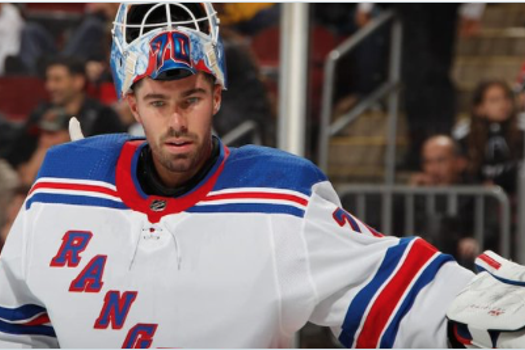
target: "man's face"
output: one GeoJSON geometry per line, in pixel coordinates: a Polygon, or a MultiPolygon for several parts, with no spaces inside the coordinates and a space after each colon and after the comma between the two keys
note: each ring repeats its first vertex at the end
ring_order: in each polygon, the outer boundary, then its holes
{"type": "Polygon", "coordinates": [[[142,124],[149,144],[152,150],[155,167],[165,185],[170,186],[177,186],[188,180],[197,173],[210,155],[211,147],[212,117],[219,109],[221,98],[221,89],[219,85],[214,86],[203,74],[197,74],[180,80],[164,81],[156,81],[149,78],[144,78],[134,93],[128,95],[127,99],[131,110],[137,121],[142,124]]]}
{"type": "Polygon", "coordinates": [[[452,185],[458,182],[462,169],[462,161],[459,156],[454,153],[453,145],[447,144],[442,144],[438,142],[431,142],[424,145],[422,156],[424,174],[429,177],[433,185],[452,185]]]}
{"type": "Polygon", "coordinates": [[[64,106],[71,101],[77,96],[82,93],[83,85],[84,84],[83,77],[79,75],[72,75],[66,66],[60,65],[51,65],[46,70],[46,90],[48,91],[52,103],[59,106],[64,106]]]}

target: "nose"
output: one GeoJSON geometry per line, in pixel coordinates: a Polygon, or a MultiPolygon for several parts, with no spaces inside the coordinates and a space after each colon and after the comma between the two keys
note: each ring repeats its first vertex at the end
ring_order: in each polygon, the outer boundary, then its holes
{"type": "Polygon", "coordinates": [[[175,108],[170,119],[170,127],[172,127],[175,131],[180,132],[186,132],[188,129],[188,121],[186,116],[177,108],[175,108]]]}

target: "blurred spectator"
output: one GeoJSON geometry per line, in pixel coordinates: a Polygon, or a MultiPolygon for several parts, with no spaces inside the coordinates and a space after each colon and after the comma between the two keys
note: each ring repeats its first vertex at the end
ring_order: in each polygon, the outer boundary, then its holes
{"type": "Polygon", "coordinates": [[[29,191],[29,187],[20,186],[15,189],[13,197],[8,206],[6,210],[6,219],[4,223],[0,227],[0,252],[4,244],[10,229],[15,220],[17,215],[25,200],[29,191]]]}
{"type": "MultiPolygon", "coordinates": [[[[426,198],[418,196],[415,202],[415,227],[417,234],[422,236],[444,252],[452,255],[464,266],[472,268],[475,258],[480,252],[479,243],[473,238],[474,230],[474,202],[472,198],[459,196],[456,213],[452,213],[448,207],[448,198],[444,196],[435,196],[435,210],[431,211],[426,207],[426,198]]],[[[422,163],[421,164],[422,172],[413,175],[409,183],[414,186],[441,186],[464,185],[471,184],[465,171],[467,163],[456,141],[449,136],[438,135],[428,139],[424,142],[421,154],[422,163]]],[[[484,223],[486,227],[485,249],[497,249],[496,223],[497,218],[484,218],[484,223]]],[[[403,217],[402,212],[395,217],[403,217]]],[[[495,211],[486,211],[496,213],[495,211]]]]}
{"type": "MultiPolygon", "coordinates": [[[[409,137],[411,144],[410,150],[403,165],[406,169],[416,169],[419,162],[419,152],[425,139],[433,135],[450,133],[455,119],[456,111],[456,101],[455,88],[450,76],[456,36],[458,32],[458,12],[459,16],[459,33],[464,36],[474,35],[479,32],[481,17],[484,11],[485,4],[478,3],[472,4],[444,3],[437,4],[421,3],[402,3],[398,4],[382,4],[395,9],[402,23],[404,39],[402,46],[402,81],[404,85],[404,103],[408,121],[409,137]]],[[[359,5],[359,10],[356,15],[356,22],[362,26],[367,24],[371,17],[372,3],[364,3],[359,5]]]]}
{"type": "Polygon", "coordinates": [[[471,115],[470,119],[462,122],[455,128],[453,135],[460,143],[469,160],[468,169],[469,173],[479,181],[488,184],[495,184],[500,186],[509,194],[516,194],[518,164],[523,156],[523,124],[517,115],[512,91],[507,83],[497,80],[491,80],[480,83],[474,91],[471,115]]]}
{"type": "Polygon", "coordinates": [[[82,57],[86,62],[87,94],[106,105],[111,105],[117,102],[117,98],[108,63],[111,44],[111,22],[115,17],[120,5],[119,3],[88,3],[85,8],[85,15],[81,23],[67,40],[61,55],[67,57],[82,57]]]}
{"type": "Polygon", "coordinates": [[[46,70],[46,88],[52,101],[40,105],[31,113],[25,126],[15,140],[10,153],[5,157],[15,168],[21,164],[27,162],[37,148],[39,131],[39,124],[45,114],[50,110],[59,110],[68,117],[75,116],[79,119],[85,136],[124,131],[124,127],[115,111],[109,107],[103,105],[96,100],[86,97],[85,91],[86,81],[84,63],[73,58],[57,58],[48,64],[46,70]]]}
{"type": "MultiPolygon", "coordinates": [[[[224,45],[226,60],[228,67],[228,90],[223,93],[220,111],[214,117],[213,126],[215,131],[222,137],[244,122],[249,120],[254,121],[257,126],[258,132],[263,144],[268,145],[274,145],[274,124],[273,109],[260,75],[258,66],[251,54],[249,46],[236,34],[224,27],[221,32],[224,45]]],[[[252,135],[247,135],[235,143],[236,146],[253,142],[252,135]]]]}
{"type": "Polygon", "coordinates": [[[0,36],[2,39],[2,43],[0,46],[0,75],[5,74],[5,61],[8,56],[16,56],[20,52],[20,48],[22,37],[22,33],[25,23],[17,7],[14,5],[7,3],[0,3],[0,36]]]}
{"type": "Polygon", "coordinates": [[[28,161],[19,165],[18,170],[21,184],[28,187],[32,185],[41,166],[48,149],[54,146],[70,141],[68,130],[68,127],[70,116],[66,114],[64,110],[60,108],[52,108],[45,112],[39,123],[40,132],[36,149],[34,151],[28,161]]]}
{"type": "Polygon", "coordinates": [[[256,35],[259,31],[272,26],[278,24],[280,19],[280,8],[278,4],[272,3],[217,3],[213,5],[218,12],[221,19],[221,24],[243,35],[250,36],[256,35]]]}
{"type": "Polygon", "coordinates": [[[445,186],[461,184],[465,183],[466,160],[461,154],[459,147],[451,137],[443,135],[439,135],[427,139],[423,146],[421,154],[421,165],[422,171],[418,173],[413,174],[410,179],[410,184],[416,186],[445,186]]]}
{"type": "Polygon", "coordinates": [[[30,22],[25,22],[17,6],[7,3],[0,3],[0,38],[2,38],[2,43],[0,46],[0,75],[11,73],[22,74],[37,74],[38,70],[38,64],[44,56],[56,52],[56,47],[52,37],[45,28],[36,23],[30,22]]]}
{"type": "Polygon", "coordinates": [[[114,19],[120,3],[88,3],[85,8],[85,15],[79,27],[75,30],[67,41],[62,52],[62,56],[73,57],[81,57],[87,61],[96,61],[98,62],[107,61],[107,58],[110,46],[110,38],[109,34],[111,27],[111,21],[114,19]]]}

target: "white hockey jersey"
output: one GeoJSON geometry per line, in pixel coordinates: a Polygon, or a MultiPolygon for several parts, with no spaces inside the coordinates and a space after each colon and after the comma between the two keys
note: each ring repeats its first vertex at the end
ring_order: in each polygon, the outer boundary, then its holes
{"type": "Polygon", "coordinates": [[[50,150],[38,177],[14,225],[0,259],[0,347],[133,348],[258,348],[290,346],[294,334],[308,321],[331,328],[346,347],[424,347],[441,348],[446,346],[445,310],[458,291],[471,279],[472,274],[419,238],[384,237],[342,209],[336,193],[326,178],[311,162],[273,149],[251,146],[231,150],[222,145],[219,159],[208,175],[193,191],[179,198],[151,197],[142,192],[135,175],[138,155],[145,142],[122,135],[105,135],[66,144],[50,150]]]}

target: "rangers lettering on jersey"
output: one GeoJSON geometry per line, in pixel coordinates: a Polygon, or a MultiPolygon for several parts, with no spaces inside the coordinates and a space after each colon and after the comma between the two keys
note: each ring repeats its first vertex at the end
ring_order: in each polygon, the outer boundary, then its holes
{"type": "Polygon", "coordinates": [[[91,232],[83,231],[67,231],[62,240],[63,242],[59,250],[55,256],[50,262],[50,266],[55,267],[77,267],[81,260],[80,255],[86,248],[93,235],[91,232]]]}
{"type": "Polygon", "coordinates": [[[98,255],[91,259],[91,260],[78,276],[75,280],[72,281],[70,286],[69,291],[74,292],[78,292],[97,293],[101,290],[104,283],[102,279],[107,258],[107,256],[103,255],[98,255]]]}
{"type": "Polygon", "coordinates": [[[119,291],[108,291],[104,299],[104,303],[99,317],[95,323],[94,328],[99,329],[107,329],[110,323],[112,329],[121,329],[125,322],[131,306],[136,299],[138,293],[129,291],[125,292],[121,296],[119,291]]]}
{"type": "Polygon", "coordinates": [[[121,348],[150,348],[152,341],[158,325],[154,324],[137,324],[130,330],[121,348]]]}

